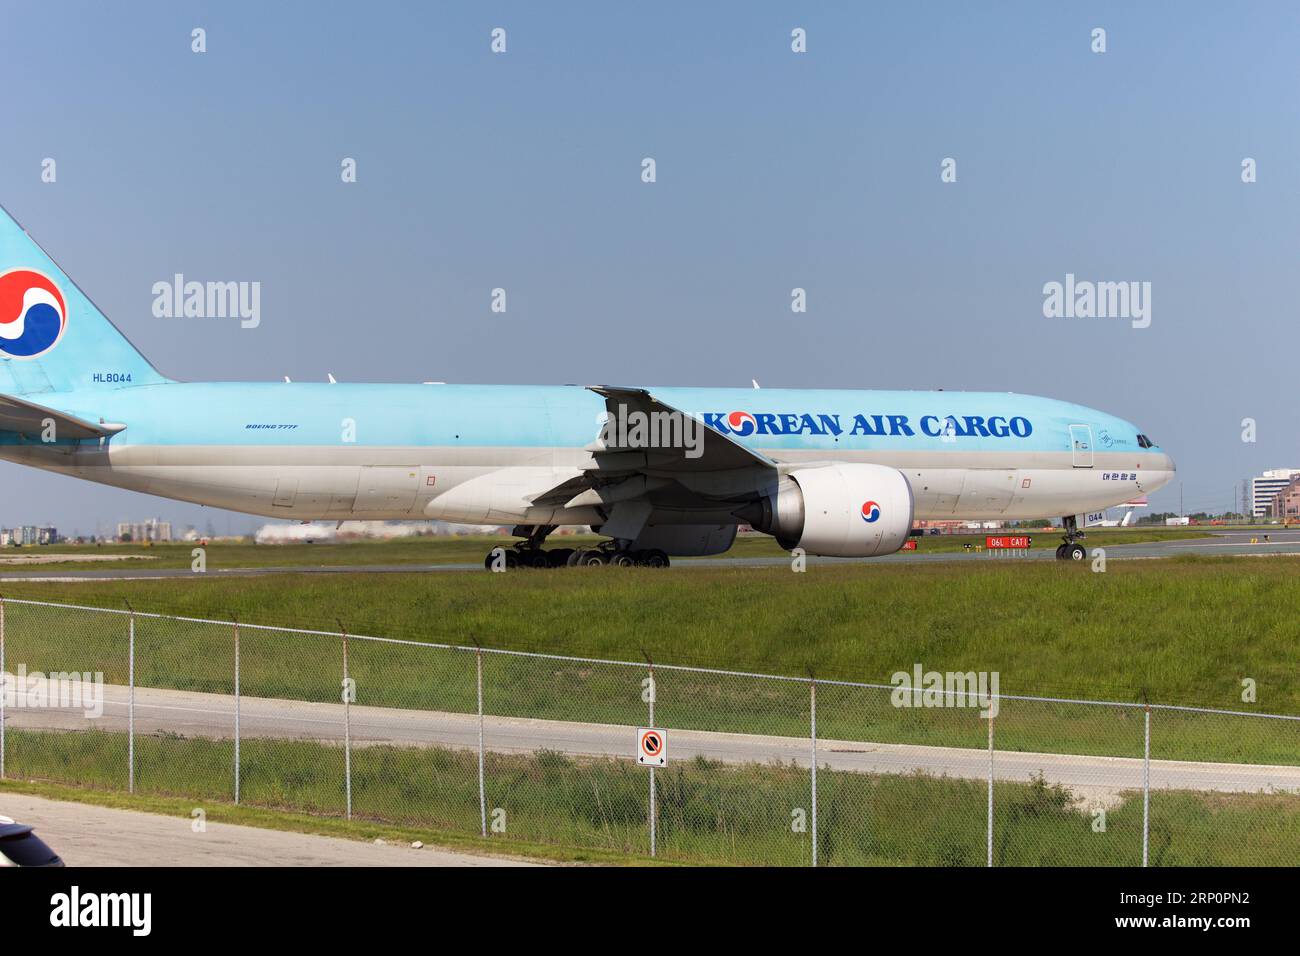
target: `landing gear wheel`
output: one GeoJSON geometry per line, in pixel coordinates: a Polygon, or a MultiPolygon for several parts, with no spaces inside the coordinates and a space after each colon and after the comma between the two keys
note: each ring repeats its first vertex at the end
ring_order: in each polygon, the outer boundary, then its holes
{"type": "Polygon", "coordinates": [[[651,549],[643,552],[642,563],[645,567],[656,568],[667,568],[669,565],[669,557],[666,552],[658,549],[651,549]]]}
{"type": "Polygon", "coordinates": [[[577,552],[575,556],[574,565],[582,567],[593,567],[602,566],[607,563],[607,557],[602,551],[591,549],[577,552]]]}
{"type": "Polygon", "coordinates": [[[566,548],[559,548],[547,552],[548,560],[547,566],[551,568],[565,567],[568,563],[570,556],[574,553],[574,549],[566,548]]]}
{"type": "Polygon", "coordinates": [[[1087,556],[1087,552],[1084,546],[1076,542],[1069,545],[1065,546],[1065,554],[1067,559],[1073,561],[1081,561],[1085,560],[1087,556]]]}
{"type": "Polygon", "coordinates": [[[1065,560],[1066,556],[1065,552],[1067,547],[1067,545],[1063,543],[1056,548],[1055,554],[1056,560],[1065,560]]]}
{"type": "Polygon", "coordinates": [[[519,552],[519,561],[523,566],[533,568],[545,568],[549,566],[549,557],[546,551],[539,549],[526,549],[519,552]]]}
{"type": "Polygon", "coordinates": [[[633,552],[619,551],[612,556],[609,563],[614,566],[619,567],[634,567],[638,562],[633,552]]]}

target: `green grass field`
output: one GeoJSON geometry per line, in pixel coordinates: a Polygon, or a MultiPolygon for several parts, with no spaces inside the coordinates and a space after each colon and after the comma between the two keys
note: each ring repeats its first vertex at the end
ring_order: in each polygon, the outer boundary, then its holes
{"type": "Polygon", "coordinates": [[[662,573],[644,569],[579,569],[557,572],[284,576],[81,582],[9,582],[4,597],[23,597],[166,613],[337,631],[340,621],[351,633],[637,661],[647,653],[660,662],[880,682],[920,661],[929,670],[999,670],[1002,692],[1133,700],[1300,714],[1300,683],[1294,680],[1295,640],[1291,623],[1300,616],[1300,581],[1293,558],[1187,558],[1111,563],[1106,574],[1055,562],[821,566],[797,575],[782,567],[695,569],[662,573]],[[1243,704],[1240,681],[1248,676],[1258,684],[1258,703],[1243,704]]]}
{"type": "MultiPolygon", "coordinates": [[[[887,684],[896,670],[998,671],[1001,693],[1179,704],[1267,713],[1300,713],[1291,624],[1300,609],[1293,559],[1188,558],[1112,564],[1104,575],[1070,564],[833,566],[795,574],[783,568],[706,568],[672,573],[630,568],[491,574],[355,574],[120,582],[10,583],[5,597],[30,597],[222,619],[365,634],[616,660],[684,664],[887,684]],[[1242,679],[1255,680],[1257,701],[1242,701],[1242,679]]],[[[636,725],[646,718],[640,691],[645,669],[486,655],[485,696],[492,714],[636,725]]],[[[798,736],[807,733],[807,686],[659,669],[657,719],[666,726],[798,736]]],[[[472,654],[352,641],[351,668],[363,704],[469,712],[476,706],[472,654]]],[[[35,670],[102,670],[111,683],[125,683],[125,617],[10,605],[7,619],[8,661],[35,670]]],[[[819,700],[820,731],[826,738],[981,747],[984,724],[973,710],[892,708],[886,691],[824,687],[819,700]]],[[[1142,742],[1140,711],[1004,700],[997,724],[999,748],[1140,757],[1142,742]]],[[[1158,711],[1153,717],[1153,757],[1289,764],[1300,762],[1300,725],[1294,722],[1158,711]]],[[[140,619],[137,628],[137,678],[142,685],[230,694],[232,647],[229,627],[140,619]]],[[[337,637],[265,633],[244,628],[241,647],[243,692],[252,696],[336,700],[342,651],[337,637]]]]}
{"type": "MultiPolygon", "coordinates": [[[[208,569],[301,567],[311,565],[324,567],[480,563],[492,547],[512,545],[516,539],[505,536],[418,537],[309,544],[258,545],[248,541],[218,541],[205,546],[208,569]]],[[[33,570],[48,571],[105,568],[109,567],[190,568],[192,560],[193,543],[172,543],[152,545],[116,544],[94,545],[64,545],[0,549],[0,576],[32,574],[33,570]],[[37,564],[25,563],[32,559],[48,560],[62,556],[69,560],[37,564]],[[110,561],[76,560],[87,558],[114,558],[110,561]]],[[[1205,537],[1205,529],[1130,528],[1089,531],[1089,547],[1205,537]]],[[[731,550],[721,557],[780,557],[787,554],[769,536],[756,534],[740,536],[731,550]]],[[[966,544],[982,546],[985,533],[929,536],[919,539],[919,550],[928,553],[954,553],[963,551],[966,544]]],[[[551,538],[547,546],[568,547],[592,545],[604,539],[591,535],[566,535],[551,538]]],[[[1052,549],[1059,543],[1059,533],[1031,530],[1036,547],[1052,549]]]]}
{"type": "MultiPolygon", "coordinates": [[[[667,861],[724,864],[805,865],[811,857],[809,772],[784,766],[730,766],[699,759],[674,763],[657,775],[658,856],[667,861]]],[[[822,865],[984,865],[986,850],[986,787],[983,783],[920,775],[870,775],[824,771],[819,774],[818,853],[822,865]]],[[[582,849],[638,856],[648,854],[646,770],[623,760],[576,760],[546,751],[531,755],[488,754],[485,773],[488,816],[498,827],[485,846],[504,840],[554,846],[568,859],[582,849]]],[[[1235,795],[1156,791],[1151,797],[1151,861],[1153,865],[1292,865],[1300,848],[1300,798],[1286,795],[1235,795]]],[[[353,750],[353,821],[394,825],[432,841],[478,834],[480,824],[476,755],[471,751],[370,747],[353,750]]],[[[1108,810],[1102,833],[1066,790],[1035,783],[995,785],[994,860],[997,865],[1140,865],[1142,801],[1136,793],[1108,810]]],[[[249,740],[241,753],[242,802],[287,813],[340,816],[344,813],[343,762],[339,748],[307,742],[249,740]]],[[[121,789],[125,786],[126,737],[102,732],[11,732],[10,774],[93,789],[121,789]]],[[[143,796],[189,797],[199,806],[229,804],[232,790],[233,743],[168,735],[137,738],[137,792],[143,796]]]]}
{"type": "MultiPolygon", "coordinates": [[[[229,620],[365,634],[616,660],[660,662],[886,684],[896,670],[997,670],[1003,693],[1187,704],[1257,712],[1300,713],[1293,635],[1300,599],[1293,558],[1188,558],[1111,563],[1106,573],[1054,562],[814,566],[800,575],[784,567],[427,573],[300,575],[106,582],[8,582],[4,587],[8,667],[102,670],[110,683],[126,681],[126,617],[15,604],[18,597],[229,620]],[[1258,701],[1241,701],[1242,678],[1256,681],[1258,701]]],[[[983,861],[983,784],[945,778],[827,773],[821,774],[821,857],[826,863],[977,864],[983,861]]],[[[508,839],[562,849],[564,854],[644,854],[645,770],[626,763],[542,753],[488,756],[489,807],[505,809],[508,839]]],[[[806,770],[682,761],[662,774],[661,851],[671,861],[803,864],[809,839],[789,830],[789,814],[808,803],[806,770]]],[[[1300,846],[1300,815],[1294,795],[1158,793],[1152,793],[1152,859],[1156,864],[1285,863],[1300,846]]],[[[440,748],[363,747],[354,752],[354,806],[361,821],[465,838],[478,832],[474,755],[440,748]]],[[[484,658],[485,707],[493,715],[636,725],[647,719],[641,692],[645,668],[487,654],[484,658]]],[[[997,784],[996,862],[1134,864],[1140,851],[1141,799],[1111,807],[1103,835],[1066,795],[1049,786],[997,784]]],[[[658,669],[656,723],[675,728],[801,736],[808,733],[807,685],[658,669]]],[[[476,706],[473,653],[353,640],[348,660],[361,705],[472,712],[476,706]]],[[[987,725],[973,710],[892,708],[886,692],[822,684],[818,693],[819,736],[827,739],[983,747],[987,725]]],[[[1004,700],[996,725],[997,749],[1141,757],[1142,711],[1004,700]]],[[[247,739],[243,753],[245,801],[291,816],[341,814],[342,751],[308,742],[247,739]]],[[[1300,723],[1157,710],[1152,716],[1152,758],[1300,764],[1300,723]]],[[[342,665],[339,637],[241,630],[241,684],[244,695],[336,702],[342,665]]],[[[140,685],[229,694],[232,690],[232,628],[137,617],[136,672],[140,685]]],[[[111,732],[44,734],[14,728],[8,742],[10,774],[92,788],[124,787],[124,740],[111,732]]],[[[230,799],[231,742],[163,735],[138,738],[138,787],[162,799],[186,795],[219,803],[230,799]]],[[[1138,784],[1121,775],[1106,784],[1123,790],[1138,784]]]]}

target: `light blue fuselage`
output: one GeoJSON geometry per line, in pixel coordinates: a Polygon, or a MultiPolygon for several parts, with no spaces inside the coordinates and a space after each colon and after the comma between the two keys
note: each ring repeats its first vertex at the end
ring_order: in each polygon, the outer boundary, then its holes
{"type": "MultiPolygon", "coordinates": [[[[26,397],[83,419],[125,424],[112,438],[42,446],[8,436],[3,456],[154,494],[262,514],[298,518],[427,516],[475,522],[531,520],[514,498],[540,492],[586,466],[608,405],[603,397],[581,386],[540,386],[165,382],[157,384],[44,393],[26,397]],[[490,493],[459,511],[439,508],[438,500],[464,481],[514,469],[518,480],[496,509],[490,493]]],[[[1158,446],[1146,444],[1133,424],[1095,409],[1044,398],[1007,393],[778,389],[650,388],[656,399],[693,415],[782,466],[821,461],[869,462],[899,468],[911,481],[918,518],[1050,517],[1092,511],[1149,493],[1172,479],[1174,464],[1158,446]]],[[[590,510],[576,510],[571,523],[590,523],[590,510]]],[[[562,513],[534,517],[567,524],[562,513]]]]}

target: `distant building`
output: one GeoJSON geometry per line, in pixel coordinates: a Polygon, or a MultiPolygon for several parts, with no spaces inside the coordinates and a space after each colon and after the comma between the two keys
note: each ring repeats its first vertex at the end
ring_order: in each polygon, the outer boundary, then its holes
{"type": "Polygon", "coordinates": [[[1261,476],[1250,479],[1251,494],[1249,515],[1256,518],[1279,517],[1273,513],[1273,507],[1278,494],[1287,488],[1295,478],[1300,477],[1300,469],[1276,469],[1265,471],[1261,476]]]}
{"type": "Polygon", "coordinates": [[[117,539],[122,540],[129,540],[135,543],[147,541],[152,542],[170,542],[172,538],[171,523],[157,518],[153,518],[140,522],[127,522],[119,523],[117,527],[117,539]]]}
{"type": "Polygon", "coordinates": [[[1300,477],[1297,477],[1275,495],[1270,505],[1270,516],[1285,521],[1300,521],[1300,477]]]}
{"type": "Polygon", "coordinates": [[[17,528],[7,529],[0,529],[0,547],[17,546],[47,545],[57,543],[63,540],[54,526],[22,526],[17,528]]]}

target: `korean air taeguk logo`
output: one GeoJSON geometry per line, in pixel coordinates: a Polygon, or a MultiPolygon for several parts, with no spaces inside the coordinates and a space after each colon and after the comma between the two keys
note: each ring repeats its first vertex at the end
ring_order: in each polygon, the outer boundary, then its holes
{"type": "Polygon", "coordinates": [[[746,437],[753,434],[756,430],[756,421],[753,415],[746,411],[732,411],[726,417],[726,421],[729,431],[741,437],[746,437]]]}
{"type": "Polygon", "coordinates": [[[861,512],[863,520],[868,523],[873,523],[877,521],[881,514],[881,510],[877,502],[873,501],[865,501],[861,508],[861,512]]]}
{"type": "Polygon", "coordinates": [[[37,358],[55,346],[66,327],[67,311],[62,291],[47,276],[31,270],[19,269],[0,274],[0,356],[23,359],[37,358]]]}

